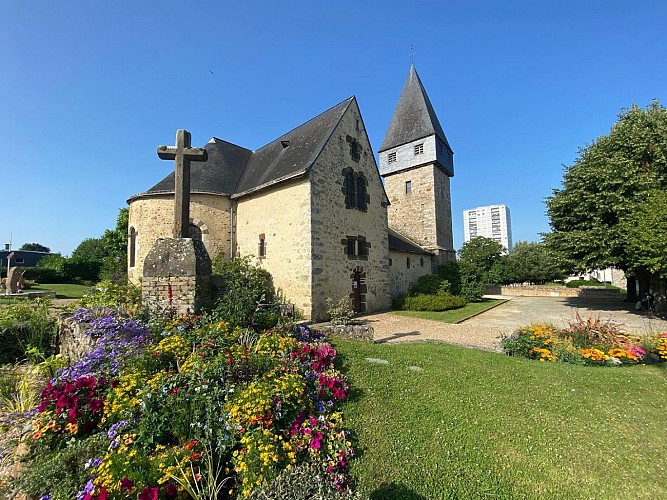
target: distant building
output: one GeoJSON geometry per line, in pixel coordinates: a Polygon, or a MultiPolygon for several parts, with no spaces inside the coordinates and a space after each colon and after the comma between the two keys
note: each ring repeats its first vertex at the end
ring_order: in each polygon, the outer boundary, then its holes
{"type": "Polygon", "coordinates": [[[512,240],[510,211],[507,205],[493,205],[474,208],[463,212],[464,222],[464,241],[467,242],[476,237],[484,237],[492,239],[500,244],[509,252],[512,247],[512,240]]]}
{"type": "Polygon", "coordinates": [[[22,250],[15,250],[11,251],[7,250],[0,250],[0,265],[5,271],[7,268],[7,256],[11,253],[15,253],[11,260],[11,266],[28,267],[35,267],[41,259],[50,254],[51,253],[45,252],[22,250]]]}

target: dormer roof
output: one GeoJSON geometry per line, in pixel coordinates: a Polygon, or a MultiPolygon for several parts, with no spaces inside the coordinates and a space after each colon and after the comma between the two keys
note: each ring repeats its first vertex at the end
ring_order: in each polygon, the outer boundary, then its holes
{"type": "Polygon", "coordinates": [[[451,149],[431,103],[414,66],[411,65],[408,77],[402,91],[391,121],[379,151],[380,152],[430,136],[435,134],[451,149]]]}

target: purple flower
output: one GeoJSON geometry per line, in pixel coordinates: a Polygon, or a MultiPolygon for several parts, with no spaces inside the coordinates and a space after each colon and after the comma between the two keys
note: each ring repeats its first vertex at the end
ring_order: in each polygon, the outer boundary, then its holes
{"type": "Polygon", "coordinates": [[[73,365],[58,372],[54,383],[64,380],[72,380],[88,375],[103,376],[110,378],[118,374],[124,359],[141,353],[151,342],[150,332],[147,327],[136,321],[120,317],[117,312],[110,314],[108,308],[103,311],[108,314],[99,317],[86,309],[79,309],[74,318],[86,319],[90,326],[86,334],[96,340],[94,348],[73,365]]]}
{"type": "Polygon", "coordinates": [[[78,491],[76,496],[76,500],[82,500],[89,494],[94,490],[94,486],[92,478],[90,478],[82,490],[78,491]]]}

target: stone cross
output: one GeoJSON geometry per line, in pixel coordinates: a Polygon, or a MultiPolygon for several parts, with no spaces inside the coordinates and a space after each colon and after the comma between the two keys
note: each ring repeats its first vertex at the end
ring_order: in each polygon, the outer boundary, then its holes
{"type": "Polygon", "coordinates": [[[175,160],[175,194],[173,238],[185,238],[189,237],[189,216],[190,194],[190,161],[207,161],[207,151],[202,148],[195,148],[191,147],[191,135],[187,130],[179,129],[176,134],[176,146],[158,146],[157,153],[160,159],[167,160],[175,160]]]}

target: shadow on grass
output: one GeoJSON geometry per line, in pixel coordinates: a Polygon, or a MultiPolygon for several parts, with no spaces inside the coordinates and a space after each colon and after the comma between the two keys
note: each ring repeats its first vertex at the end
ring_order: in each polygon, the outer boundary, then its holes
{"type": "Polygon", "coordinates": [[[376,344],[379,344],[386,343],[393,340],[405,337],[412,336],[416,336],[420,335],[420,331],[410,331],[412,332],[396,333],[389,336],[375,341],[376,344]]]}
{"type": "Polygon", "coordinates": [[[369,497],[372,500],[386,500],[390,499],[395,500],[426,500],[426,498],[412,491],[412,490],[401,484],[391,483],[385,483],[380,486],[371,493],[369,497]]]}

